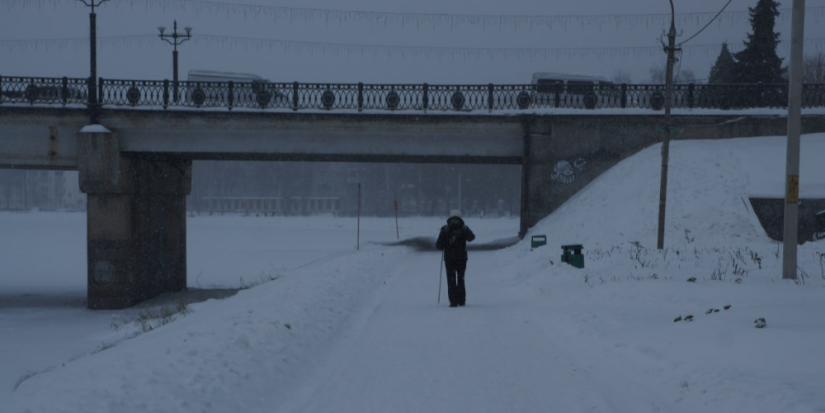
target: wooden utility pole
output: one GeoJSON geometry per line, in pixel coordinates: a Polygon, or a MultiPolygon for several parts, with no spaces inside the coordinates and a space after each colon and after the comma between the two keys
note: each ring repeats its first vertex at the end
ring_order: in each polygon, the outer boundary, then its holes
{"type": "Polygon", "coordinates": [[[786,159],[786,187],[784,217],[783,279],[797,279],[797,272],[798,212],[799,206],[799,174],[800,152],[802,74],[804,29],[804,12],[805,0],[794,0],[792,8],[790,80],[789,88],[788,131],[786,159]]]}
{"type": "Polygon", "coordinates": [[[664,48],[667,54],[666,77],[665,102],[665,133],[662,146],[662,154],[659,211],[657,248],[661,250],[664,246],[665,220],[668,168],[669,154],[669,147],[672,127],[671,120],[672,95],[673,73],[675,58],[675,53],[677,50],[675,43],[676,34],[675,23],[675,14],[673,2],[674,1],[670,0],[672,16],[670,28],[668,34],[668,45],[664,48]]]}

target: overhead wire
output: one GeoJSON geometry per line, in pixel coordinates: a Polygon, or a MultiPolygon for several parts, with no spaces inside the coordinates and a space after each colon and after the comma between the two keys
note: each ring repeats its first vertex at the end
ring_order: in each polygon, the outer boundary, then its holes
{"type": "MultiPolygon", "coordinates": [[[[342,43],[303,41],[232,36],[202,33],[193,36],[189,43],[196,46],[242,48],[264,51],[298,54],[304,53],[341,56],[382,57],[422,59],[452,59],[522,61],[567,59],[593,57],[601,59],[610,59],[655,56],[662,51],[659,46],[551,47],[460,47],[438,46],[416,46],[385,44],[342,43]]],[[[0,39],[0,49],[9,52],[20,52],[70,48],[77,50],[88,47],[89,37],[70,38],[16,39],[0,39]]],[[[143,47],[162,44],[157,41],[157,35],[141,34],[142,35],[101,36],[97,38],[99,47],[111,46],[118,48],[143,47]]],[[[685,46],[687,53],[703,53],[707,54],[718,52],[723,44],[708,43],[685,46]]],[[[825,38],[807,38],[806,45],[812,49],[822,49],[825,44],[825,38]]]]}
{"type": "Polygon", "coordinates": [[[728,0],[728,1],[718,13],[706,24],[696,33],[692,36],[686,40],[680,43],[677,47],[680,47],[691,40],[697,36],[702,32],[717,18],[722,14],[727,7],[732,1],[733,0],[728,0]]]}
{"type": "MultiPolygon", "coordinates": [[[[245,18],[267,18],[297,22],[321,21],[328,25],[332,23],[368,23],[374,25],[413,27],[417,29],[448,26],[453,29],[468,26],[486,29],[495,28],[533,29],[542,27],[567,29],[571,24],[584,28],[613,26],[620,27],[632,27],[669,24],[671,15],[666,13],[614,14],[590,15],[526,15],[398,12],[291,7],[252,4],[205,0],[119,0],[106,6],[168,10],[173,9],[191,11],[197,14],[205,13],[241,16],[245,18]]],[[[64,4],[76,4],[76,0],[0,0],[0,4],[8,9],[53,6],[64,4]]],[[[714,14],[713,12],[689,12],[675,14],[679,26],[698,25],[714,14]]],[[[749,10],[720,12],[711,21],[721,16],[720,22],[731,23],[740,23],[748,20],[749,10]]],[[[825,6],[806,7],[806,13],[809,20],[818,21],[825,18],[825,6]]],[[[780,19],[785,19],[791,9],[781,9],[780,19]]]]}

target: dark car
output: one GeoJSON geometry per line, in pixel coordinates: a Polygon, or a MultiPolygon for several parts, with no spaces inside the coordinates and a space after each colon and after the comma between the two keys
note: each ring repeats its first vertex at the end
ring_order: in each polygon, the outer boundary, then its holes
{"type": "Polygon", "coordinates": [[[85,102],[84,92],[74,87],[67,87],[46,85],[45,86],[29,85],[21,95],[21,100],[40,103],[63,103],[65,99],[67,103],[85,102]],[[64,90],[67,93],[64,99],[64,90]]]}
{"type": "Polygon", "coordinates": [[[5,91],[0,91],[0,102],[5,101],[3,100],[14,101],[22,100],[23,98],[23,92],[19,91],[9,90],[3,90],[5,91]]]}

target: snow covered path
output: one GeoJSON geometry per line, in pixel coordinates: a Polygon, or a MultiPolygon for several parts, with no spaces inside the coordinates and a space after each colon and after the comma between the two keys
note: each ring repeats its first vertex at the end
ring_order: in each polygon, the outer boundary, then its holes
{"type": "MultiPolygon", "coordinates": [[[[446,304],[446,283],[442,285],[442,305],[437,306],[437,279],[435,273],[440,256],[436,253],[412,253],[389,274],[385,286],[362,311],[329,356],[303,384],[299,393],[278,411],[291,412],[327,411],[346,412],[529,412],[552,411],[561,407],[566,411],[654,411],[667,403],[648,387],[617,372],[628,371],[629,366],[617,366],[621,361],[605,361],[589,355],[584,365],[579,341],[570,341],[549,326],[550,308],[501,286],[494,253],[472,253],[467,275],[468,303],[464,308],[449,308],[446,304]]],[[[666,411],[677,411],[671,404],[666,411]]]]}

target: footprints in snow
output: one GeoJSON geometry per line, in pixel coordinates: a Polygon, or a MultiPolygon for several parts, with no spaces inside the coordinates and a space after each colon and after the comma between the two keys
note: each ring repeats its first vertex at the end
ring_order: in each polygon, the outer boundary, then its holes
{"type": "MultiPolygon", "coordinates": [[[[766,327],[766,322],[765,318],[757,318],[754,322],[756,328],[762,328],[766,327]]],[[[683,318],[682,316],[678,316],[673,323],[682,321],[691,322],[695,319],[693,315],[688,315],[683,318]]],[[[707,315],[717,313],[721,311],[716,308],[710,308],[704,313],[707,315]]],[[[729,305],[725,305],[723,308],[724,310],[728,310],[733,306],[729,305]]]]}
{"type": "MultiPolygon", "coordinates": [[[[694,319],[693,315],[688,315],[683,318],[682,316],[678,316],[674,321],[674,322],[685,321],[690,322],[694,320],[694,319]]],[[[720,309],[710,308],[704,313],[706,314],[710,314],[720,312],[720,309]]],[[[724,310],[727,310],[731,308],[731,305],[725,305],[727,306],[723,306],[724,310]]]]}

